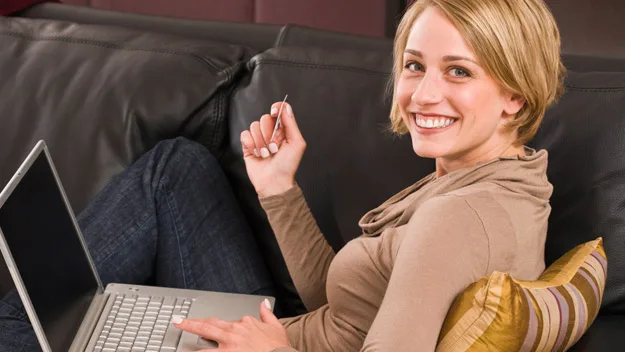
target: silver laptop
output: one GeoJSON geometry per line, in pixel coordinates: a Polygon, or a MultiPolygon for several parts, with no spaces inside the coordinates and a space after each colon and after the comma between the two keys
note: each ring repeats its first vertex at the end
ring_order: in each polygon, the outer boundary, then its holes
{"type": "Polygon", "coordinates": [[[0,249],[39,341],[43,352],[89,351],[168,351],[191,351],[216,348],[216,344],[175,328],[169,321],[175,315],[191,318],[213,317],[233,321],[247,315],[259,317],[259,305],[267,297],[274,307],[275,299],[271,297],[120,284],[110,284],[104,289],[44,142],[40,140],[0,194],[0,249]]]}

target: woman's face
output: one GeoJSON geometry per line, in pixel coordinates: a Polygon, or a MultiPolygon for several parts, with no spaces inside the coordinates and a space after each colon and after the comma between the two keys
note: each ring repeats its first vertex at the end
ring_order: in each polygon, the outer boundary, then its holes
{"type": "Polygon", "coordinates": [[[441,162],[455,165],[455,168],[496,157],[508,148],[516,136],[504,135],[502,128],[522,107],[523,101],[515,95],[505,92],[482,68],[477,59],[458,31],[436,7],[430,7],[419,16],[412,27],[403,56],[403,68],[396,85],[396,95],[402,119],[410,131],[414,152],[421,157],[437,158],[437,167],[441,162]]]}

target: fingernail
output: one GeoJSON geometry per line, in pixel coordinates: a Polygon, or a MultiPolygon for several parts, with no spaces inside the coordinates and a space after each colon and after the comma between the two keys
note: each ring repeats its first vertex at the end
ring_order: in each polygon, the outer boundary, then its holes
{"type": "Polygon", "coordinates": [[[269,151],[273,154],[276,154],[278,151],[278,147],[276,143],[270,143],[268,147],[269,147],[269,151]]]}
{"type": "Polygon", "coordinates": [[[261,156],[264,158],[266,158],[270,156],[269,150],[267,148],[263,147],[262,149],[261,147],[261,156]]]}
{"type": "Polygon", "coordinates": [[[268,299],[266,297],[264,301],[265,306],[269,309],[271,309],[271,305],[268,299]]]}
{"type": "Polygon", "coordinates": [[[258,149],[254,149],[254,154],[257,158],[258,157],[260,156],[257,150],[258,149]]]}
{"type": "Polygon", "coordinates": [[[287,105],[287,110],[290,116],[293,117],[294,115],[293,111],[290,105],[287,105]]]}
{"type": "Polygon", "coordinates": [[[172,315],[171,322],[172,324],[176,324],[177,325],[182,323],[184,319],[182,316],[180,316],[174,315],[173,317],[172,315]]]}
{"type": "Polygon", "coordinates": [[[274,115],[278,113],[278,109],[276,107],[272,107],[271,110],[271,115],[274,115]]]}

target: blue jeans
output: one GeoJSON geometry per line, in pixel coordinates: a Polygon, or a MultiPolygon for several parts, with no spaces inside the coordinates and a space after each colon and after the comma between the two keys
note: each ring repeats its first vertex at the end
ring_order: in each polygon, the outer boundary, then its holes
{"type": "MultiPolygon", "coordinates": [[[[78,217],[78,221],[104,286],[111,282],[153,285],[224,292],[275,295],[273,284],[251,231],[240,209],[227,180],[216,159],[200,144],[179,138],[161,142],[108,184],[78,217]]],[[[0,301],[0,351],[39,351],[40,348],[17,293],[12,291],[0,301]]]]}

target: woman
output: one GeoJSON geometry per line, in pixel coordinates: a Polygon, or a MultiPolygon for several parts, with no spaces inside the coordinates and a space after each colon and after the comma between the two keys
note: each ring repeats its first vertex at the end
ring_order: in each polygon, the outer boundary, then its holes
{"type": "Polygon", "coordinates": [[[413,5],[403,17],[395,39],[394,95],[391,119],[394,131],[411,135],[414,152],[419,156],[436,159],[436,171],[365,215],[360,222],[364,235],[350,242],[336,256],[318,229],[294,180],[294,176],[305,147],[289,105],[283,118],[285,136],[270,140],[274,116],[265,115],[241,135],[247,169],[273,228],[298,291],[310,313],[281,321],[287,330],[272,322],[183,321],[178,327],[217,341],[228,351],[265,351],[290,345],[301,351],[433,351],[446,314],[454,298],[471,283],[496,270],[506,272],[519,279],[535,280],[544,269],[544,248],[552,187],[546,178],[547,152],[533,150],[524,146],[535,134],[546,109],[561,93],[563,70],[559,53],[560,40],[556,24],[542,0],[422,0],[413,5]],[[273,142],[280,149],[269,158],[265,148],[273,142]]]}
{"type": "MultiPolygon", "coordinates": [[[[282,125],[273,141],[271,137],[280,102],[240,135],[248,173],[276,235],[296,287],[310,313],[280,320],[261,304],[261,321],[247,317],[236,323],[212,319],[174,321],[176,327],[219,342],[221,351],[429,351],[435,350],[441,326],[453,300],[466,286],[497,269],[520,279],[536,279],[544,269],[544,246],[552,187],[546,178],[547,153],[523,146],[535,135],[545,111],[561,94],[563,70],[559,55],[560,37],[554,20],[542,0],[421,0],[410,7],[401,21],[395,41],[394,90],[391,120],[394,131],[411,135],[414,152],[419,156],[436,159],[436,171],[364,215],[360,222],[364,234],[335,254],[319,230],[294,179],[306,145],[296,123],[292,107],[287,104],[281,116],[282,125]]],[[[204,284],[208,275],[194,276],[213,265],[198,259],[197,269],[192,274],[194,285],[207,289],[217,289],[220,283],[204,284]]],[[[94,203],[96,207],[110,208],[106,194],[130,177],[122,174],[94,203]]],[[[238,285],[241,290],[268,289],[264,272],[248,285],[238,285]]],[[[153,192],[165,177],[149,171],[142,182],[153,185],[147,193],[153,192]]],[[[98,265],[99,271],[114,272],[103,258],[98,265]]],[[[88,246],[105,251],[94,234],[88,246]]],[[[126,280],[145,281],[146,270],[126,280]]],[[[91,232],[88,217],[82,219],[87,238],[91,232]]],[[[230,221],[241,220],[237,211],[230,211],[230,221]]],[[[173,177],[170,194],[175,194],[178,176],[173,177]]],[[[223,178],[217,170],[201,177],[223,178]]],[[[178,275],[171,275],[174,285],[188,284],[177,279],[178,275]]],[[[249,266],[246,254],[236,260],[249,266]]],[[[166,230],[155,241],[167,241],[166,230]]],[[[163,145],[150,154],[160,155],[163,145]]],[[[238,236],[241,243],[251,236],[238,236]]]]}

